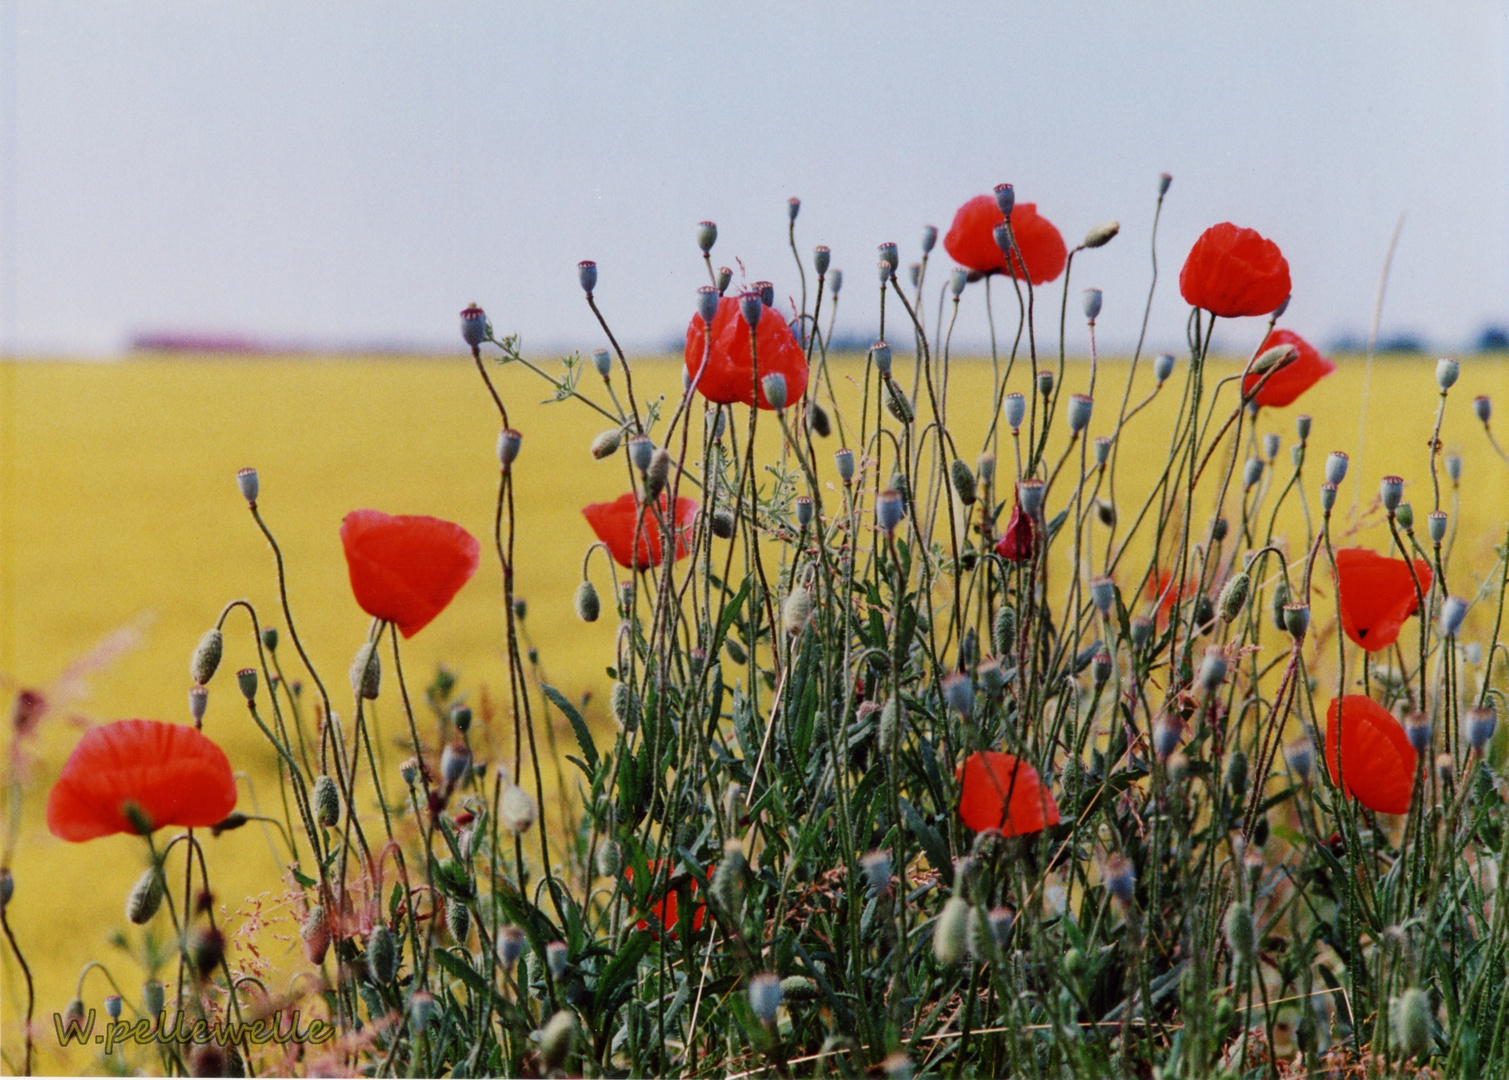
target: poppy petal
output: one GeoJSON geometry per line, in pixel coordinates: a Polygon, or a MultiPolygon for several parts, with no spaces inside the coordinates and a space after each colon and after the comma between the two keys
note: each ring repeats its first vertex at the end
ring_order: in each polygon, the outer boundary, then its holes
{"type": "Polygon", "coordinates": [[[479,542],[458,524],[422,515],[389,515],[373,509],[351,511],[342,522],[341,535],[353,593],[360,607],[371,616],[394,623],[405,638],[411,637],[440,614],[476,570],[479,560],[479,542]]]}
{"type": "Polygon", "coordinates": [[[77,843],[105,835],[138,831],[125,809],[132,803],[155,829],[167,826],[202,827],[215,824],[229,815],[236,805],[235,781],[226,755],[214,742],[192,727],[133,718],[102,725],[87,732],[70,754],[48,799],[47,816],[49,830],[59,838],[77,843]]]}
{"type": "Polygon", "coordinates": [[[1006,273],[1019,279],[1025,277],[1035,286],[1054,281],[1063,271],[1067,258],[1067,249],[1057,228],[1039,214],[1035,203],[1016,203],[1012,209],[1011,226],[1025,268],[1014,257],[1009,265],[1005,254],[995,240],[994,229],[1006,220],[992,195],[979,195],[965,202],[958,210],[944,240],[944,248],[956,262],[977,274],[1006,273]]]}
{"type": "MultiPolygon", "coordinates": [[[[589,504],[581,510],[598,539],[603,542],[616,562],[625,568],[641,570],[660,565],[663,559],[662,538],[659,518],[665,514],[669,506],[668,497],[662,493],[659,500],[659,515],[648,510],[641,515],[639,498],[632,492],[623,495],[613,502],[589,504]]],[[[690,535],[699,504],[693,499],[682,496],[677,498],[674,525],[676,535],[675,559],[679,560],[688,554],[690,535]]]]}
{"type": "Polygon", "coordinates": [[[1276,310],[1291,293],[1289,267],[1278,246],[1253,230],[1223,222],[1206,229],[1192,248],[1180,273],[1180,291],[1185,301],[1223,318],[1265,315],[1276,310]]]}
{"type": "Polygon", "coordinates": [[[1420,595],[1430,591],[1433,579],[1430,563],[1419,559],[1413,560],[1414,576],[1405,560],[1384,557],[1368,548],[1340,548],[1336,553],[1337,587],[1342,626],[1348,638],[1368,652],[1380,651],[1394,645],[1406,620],[1418,610],[1420,595]],[[1416,576],[1420,592],[1416,592],[1416,576]]]}
{"type": "Polygon", "coordinates": [[[1326,761],[1332,780],[1336,783],[1339,770],[1347,791],[1363,805],[1379,813],[1403,814],[1408,812],[1412,797],[1417,757],[1402,726],[1384,707],[1365,695],[1347,695],[1340,699],[1332,699],[1327,710],[1326,761]],[[1338,711],[1341,715],[1338,752],[1338,711]]]}
{"type": "Polygon", "coordinates": [[[970,754],[955,774],[961,785],[960,816],[965,826],[976,832],[997,830],[1004,836],[1016,836],[1039,831],[1059,823],[1060,817],[1055,801],[1032,766],[1010,754],[994,751],[983,751],[970,754]]]}
{"type": "MultiPolygon", "coordinates": [[[[684,362],[688,377],[696,380],[697,391],[710,401],[722,404],[742,403],[747,405],[755,403],[755,380],[752,369],[749,327],[741,313],[737,299],[725,296],[720,300],[714,319],[710,348],[702,315],[694,314],[687,329],[684,362]]],[[[763,307],[756,335],[757,358],[760,379],[777,372],[785,378],[788,394],[788,407],[800,399],[807,389],[808,371],[805,353],[786,320],[773,308],[763,307]]],[[[759,408],[767,410],[772,408],[760,388],[759,408]]]]}
{"type": "Polygon", "coordinates": [[[1283,345],[1294,345],[1298,354],[1295,360],[1268,375],[1265,381],[1263,374],[1249,374],[1244,378],[1243,393],[1251,396],[1251,400],[1261,407],[1283,407],[1289,405],[1318,381],[1336,370],[1336,365],[1319,354],[1315,347],[1293,332],[1281,329],[1273,332],[1265,339],[1259,353],[1283,345]]]}

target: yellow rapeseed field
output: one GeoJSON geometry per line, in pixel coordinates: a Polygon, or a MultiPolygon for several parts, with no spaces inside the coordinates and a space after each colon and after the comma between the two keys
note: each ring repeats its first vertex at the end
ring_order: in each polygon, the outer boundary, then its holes
{"type": "MultiPolygon", "coordinates": [[[[85,723],[127,717],[188,721],[189,653],[229,600],[248,598],[266,624],[283,627],[270,550],[250,518],[233,478],[242,465],[260,470],[262,513],[283,546],[296,623],[340,710],[350,708],[347,668],[370,622],[351,597],[338,534],[341,518],[356,507],[432,515],[460,522],[483,542],[482,567],[447,611],[403,647],[411,693],[420,693],[442,661],[459,675],[462,693],[474,704],[505,689],[500,573],[490,545],[497,480],[495,411],[470,363],[463,359],[239,359],[219,361],[142,358],[113,363],[31,362],[1,365],[0,438],[0,673],[8,700],[22,687],[39,690],[52,707],[39,734],[19,748],[27,781],[12,864],[17,888],[9,916],[37,976],[40,1071],[98,1066],[57,1052],[50,1019],[73,995],[81,967],[102,960],[129,999],[138,997],[143,971],[109,939],[124,926],[122,900],[145,864],[141,842],[121,836],[75,845],[52,838],[43,818],[48,789],[85,723]]],[[[542,404],[549,387],[520,366],[493,370],[524,442],[517,468],[518,594],[529,603],[524,628],[548,679],[573,698],[592,692],[589,720],[602,725],[615,628],[611,616],[586,626],[570,605],[591,533],[579,509],[627,490],[622,461],[595,462],[586,449],[605,421],[578,403],[542,404]]],[[[1305,487],[1313,511],[1325,452],[1341,448],[1354,456],[1337,510],[1367,509],[1381,474],[1399,472],[1422,519],[1430,493],[1427,446],[1437,403],[1433,358],[1375,360],[1368,378],[1361,358],[1350,358],[1294,406],[1261,416],[1258,430],[1281,433],[1280,478],[1285,478],[1296,413],[1315,415],[1305,487]]],[[[1489,575],[1502,536],[1509,472],[1487,445],[1469,403],[1484,392],[1509,405],[1509,363],[1469,357],[1449,401],[1442,442],[1464,458],[1456,574],[1489,575]]],[[[212,687],[204,729],[245,773],[240,808],[281,816],[271,750],[249,720],[231,673],[256,659],[248,622],[239,612],[227,621],[226,658],[212,687]]],[[[238,911],[274,914],[284,869],[261,829],[249,827],[206,842],[217,899],[236,928],[238,911]]],[[[1123,435],[1120,512],[1132,514],[1162,463],[1183,370],[1123,435]]],[[[949,424],[971,464],[990,419],[989,361],[956,363],[949,381],[949,424]]],[[[288,923],[236,941],[257,942],[279,988],[305,964],[288,923]]],[[[24,987],[8,950],[3,965],[3,1037],[7,1064],[16,1060],[24,987]]],[[[639,400],[680,396],[679,364],[645,359],[634,365],[639,400]]],[[[1102,362],[1092,436],[1108,432],[1125,378],[1125,362],[1102,362]]],[[[387,671],[378,713],[391,768],[406,753],[396,743],[400,716],[387,671]]],[[[847,358],[832,371],[853,425],[862,361],[847,358]]],[[[84,986],[85,1005],[96,1008],[110,988],[97,970],[84,986]]],[[[1384,547],[1375,515],[1356,541],[1384,547]]],[[[1084,389],[1089,365],[1073,362],[1068,389],[1084,389]]],[[[837,433],[819,451],[829,481],[837,433]]],[[[292,678],[298,659],[286,644],[278,653],[292,678]]],[[[897,358],[899,380],[910,388],[911,361],[897,358]]],[[[1144,363],[1133,401],[1153,385],[1144,363]]],[[[601,559],[592,570],[610,612],[601,559]]],[[[1025,389],[1027,364],[1019,364],[1011,385],[1025,389]]],[[[1460,580],[1450,590],[1469,596],[1477,582],[1460,580]]],[[[605,400],[592,374],[582,392],[605,400]]],[[[1001,443],[1001,472],[1009,472],[1009,442],[1001,443]]],[[[1332,621],[1318,604],[1317,627],[1332,621]]]]}

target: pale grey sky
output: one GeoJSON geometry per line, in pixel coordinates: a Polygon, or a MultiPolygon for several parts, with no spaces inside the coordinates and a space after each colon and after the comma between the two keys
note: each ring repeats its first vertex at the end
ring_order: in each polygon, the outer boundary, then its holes
{"type": "MultiPolygon", "coordinates": [[[[574,280],[579,258],[600,262],[599,302],[624,341],[654,348],[685,326],[702,273],[692,229],[704,217],[721,226],[715,258],[797,292],[785,231],[787,196],[800,195],[799,249],[827,242],[846,277],[839,325],[858,336],[874,333],[876,243],[894,239],[910,263],[924,223],[946,227],[961,200],[1008,180],[1072,241],[1106,217],[1122,220],[1122,236],[1078,261],[1074,285],[1104,288],[1103,339],[1110,348],[1133,340],[1148,280],[1147,242],[1157,173],[1175,175],[1159,236],[1163,277],[1151,331],[1156,342],[1177,343],[1185,320],[1175,278],[1190,243],[1206,225],[1229,218],[1278,241],[1291,263],[1295,294],[1287,323],[1320,340],[1368,325],[1386,244],[1400,211],[1408,212],[1388,296],[1384,329],[1418,331],[1439,348],[1460,348],[1487,322],[1509,322],[1509,6],[1505,2],[1041,4],[568,4],[175,2],[127,3],[0,0],[0,338],[18,349],[113,354],[138,330],[220,331],[314,342],[453,342],[457,310],[473,299],[533,349],[595,348],[601,341],[574,280]]],[[[983,311],[968,302],[960,334],[982,340],[983,311]]]]}

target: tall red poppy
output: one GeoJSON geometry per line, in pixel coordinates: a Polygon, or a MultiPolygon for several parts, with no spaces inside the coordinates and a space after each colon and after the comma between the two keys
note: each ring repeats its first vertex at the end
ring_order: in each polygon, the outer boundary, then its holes
{"type": "Polygon", "coordinates": [[[1060,817],[1055,801],[1032,766],[1010,754],[994,751],[983,751],[970,754],[955,775],[961,781],[960,815],[965,826],[977,833],[997,829],[1004,837],[1036,832],[1059,823],[1060,817]]]}
{"type": "MultiPolygon", "coordinates": [[[[665,890],[663,897],[649,905],[648,913],[652,913],[673,938],[679,935],[677,930],[679,914],[678,888],[667,881],[659,887],[665,890]]],[[[697,903],[690,918],[693,933],[700,931],[704,925],[706,914],[705,904],[697,903]]],[[[653,937],[660,937],[646,918],[635,923],[638,930],[649,930],[653,937]]],[[[648,867],[653,877],[662,866],[662,860],[650,860],[648,867]]],[[[687,886],[689,895],[695,895],[697,888],[696,879],[690,878],[687,886]]],[[[634,869],[630,865],[624,869],[625,878],[632,883],[634,869]]]]}
{"type": "MultiPolygon", "coordinates": [[[[611,502],[591,504],[583,508],[582,512],[599,540],[605,543],[616,562],[623,567],[641,570],[660,565],[663,559],[660,517],[667,515],[669,501],[666,493],[659,496],[657,513],[653,508],[646,508],[641,516],[640,509],[641,503],[636,493],[630,492],[611,502]],[[635,541],[636,523],[638,527],[637,545],[635,541]]],[[[675,532],[675,559],[679,560],[689,554],[688,542],[698,507],[694,499],[683,496],[677,498],[674,519],[671,524],[675,532]]]]}
{"type": "Polygon", "coordinates": [[[426,516],[392,515],[364,508],[347,514],[340,531],[352,589],[359,606],[371,616],[394,623],[406,639],[434,620],[478,568],[479,542],[458,524],[426,516]]]}
{"type": "Polygon", "coordinates": [[[1222,317],[1266,315],[1276,310],[1291,293],[1291,284],[1288,264],[1277,245],[1253,230],[1223,222],[1208,228],[1192,247],[1180,274],[1180,292],[1187,302],[1222,317]]]}
{"type": "Polygon", "coordinates": [[[1365,695],[1347,695],[1340,699],[1332,699],[1327,709],[1326,761],[1332,780],[1336,783],[1339,770],[1346,790],[1363,805],[1377,812],[1395,814],[1406,814],[1410,807],[1417,756],[1403,727],[1384,707],[1365,695]],[[1340,712],[1339,765],[1338,771],[1338,712],[1340,712]]]}
{"type": "Polygon", "coordinates": [[[1296,359],[1268,375],[1265,382],[1263,374],[1249,374],[1243,380],[1243,395],[1252,394],[1253,388],[1261,385],[1252,399],[1257,405],[1267,407],[1286,407],[1318,381],[1336,370],[1336,364],[1319,354],[1318,350],[1298,335],[1288,330],[1279,329],[1270,333],[1263,343],[1260,352],[1283,345],[1294,345],[1298,354],[1296,359]]]}
{"type": "MultiPolygon", "coordinates": [[[[1335,552],[1342,627],[1348,638],[1368,652],[1380,651],[1394,644],[1405,621],[1417,611],[1419,599],[1409,565],[1405,560],[1384,557],[1368,548],[1341,548],[1335,552]]],[[[1432,583],[1432,570],[1427,560],[1415,559],[1413,563],[1421,594],[1428,593],[1432,583]]]]}
{"type": "Polygon", "coordinates": [[[194,728],[144,719],[129,719],[102,725],[87,732],[70,754],[47,800],[48,829],[59,838],[76,843],[115,833],[138,833],[128,808],[133,806],[153,829],[169,826],[200,827],[217,824],[233,811],[238,797],[229,761],[220,747],[194,728]]]}
{"type": "Polygon", "coordinates": [[[995,545],[995,551],[1002,558],[1011,562],[1026,562],[1032,559],[1035,548],[1035,528],[1031,518],[1022,513],[1019,503],[1015,507],[1005,529],[995,545]]]}
{"type": "MultiPolygon", "coordinates": [[[[753,404],[755,391],[752,371],[750,334],[736,298],[722,297],[713,321],[711,350],[696,389],[708,400],[722,404],[753,404]]],[[[785,319],[773,308],[763,306],[756,337],[759,378],[778,372],[785,378],[788,407],[800,399],[807,388],[808,368],[802,348],[785,319]]],[[[695,378],[705,359],[705,325],[701,313],[693,315],[687,331],[684,360],[689,378],[695,378]]],[[[761,387],[759,394],[759,409],[772,409],[761,387]]]]}
{"type": "Polygon", "coordinates": [[[1025,267],[1014,256],[1009,267],[1006,255],[995,241],[994,228],[1006,220],[992,195],[979,195],[965,202],[958,210],[944,239],[944,247],[956,262],[978,275],[1004,273],[1019,279],[1025,277],[1035,286],[1055,280],[1063,271],[1066,263],[1067,249],[1060,233],[1052,223],[1038,214],[1035,203],[1016,203],[1012,209],[1011,227],[1025,267]]]}

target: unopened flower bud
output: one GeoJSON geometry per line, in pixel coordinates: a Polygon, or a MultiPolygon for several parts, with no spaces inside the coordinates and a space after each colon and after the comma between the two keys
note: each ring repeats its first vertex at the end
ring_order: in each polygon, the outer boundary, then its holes
{"type": "Polygon", "coordinates": [[[1248,760],[1244,751],[1234,750],[1228,757],[1225,781],[1227,788],[1234,794],[1238,796],[1245,794],[1248,784],[1248,760]]]}
{"type": "Polygon", "coordinates": [[[735,520],[733,512],[727,507],[717,507],[709,519],[709,527],[713,535],[721,539],[728,539],[733,536],[735,528],[735,520]]]}
{"type": "Polygon", "coordinates": [[[224,959],[225,941],[223,933],[217,928],[212,926],[205,926],[195,933],[189,949],[194,968],[200,979],[207,979],[216,969],[220,968],[224,959]]]}
{"type": "Polygon", "coordinates": [[[212,628],[204,633],[192,655],[189,671],[194,684],[204,685],[213,677],[222,658],[223,652],[223,633],[217,628],[212,628]]]}
{"type": "Polygon", "coordinates": [[[1155,357],[1153,367],[1156,380],[1160,384],[1167,380],[1172,373],[1175,365],[1175,359],[1173,355],[1164,353],[1155,357]]]}
{"type": "Polygon", "coordinates": [[[1152,742],[1155,754],[1161,760],[1167,760],[1178,748],[1183,728],[1181,723],[1176,717],[1164,715],[1153,725],[1152,742]]]}
{"type": "Polygon", "coordinates": [[[594,438],[590,446],[590,452],[594,459],[602,460],[614,454],[621,444],[622,430],[617,428],[604,431],[594,438]]]}
{"type": "Polygon", "coordinates": [[[994,186],[993,192],[998,208],[1003,215],[1009,218],[1014,207],[1015,194],[1013,185],[1007,183],[994,186]]]}
{"type": "Polygon", "coordinates": [[[136,925],[143,925],[150,921],[160,907],[164,894],[162,876],[156,868],[148,868],[139,878],[128,894],[125,906],[125,913],[128,921],[136,925]]]}
{"type": "Polygon", "coordinates": [[[579,283],[585,294],[590,298],[593,294],[598,278],[597,264],[591,260],[583,260],[577,265],[579,283]]]}
{"type": "Polygon", "coordinates": [[[804,587],[796,586],[786,598],[782,606],[783,626],[788,633],[798,633],[805,627],[812,614],[812,607],[810,595],[804,587]]]}
{"type": "Polygon", "coordinates": [[[1380,499],[1385,509],[1391,512],[1397,508],[1402,498],[1404,482],[1401,477],[1391,475],[1384,477],[1380,483],[1380,499]]]}
{"type": "Polygon", "coordinates": [[[362,644],[355,656],[349,674],[353,693],[362,699],[373,700],[379,697],[381,678],[380,656],[371,642],[362,644]]]}
{"type": "Polygon", "coordinates": [[[1221,618],[1227,623],[1234,622],[1244,608],[1250,594],[1251,578],[1246,572],[1238,572],[1228,579],[1219,596],[1218,606],[1221,618]]]}
{"type": "Polygon", "coordinates": [[[1302,737],[1290,743],[1285,751],[1286,759],[1291,770],[1302,783],[1308,782],[1314,762],[1314,745],[1307,737],[1302,737]]]}
{"type": "Polygon", "coordinates": [[[1460,367],[1456,360],[1448,358],[1442,358],[1437,361],[1436,374],[1436,380],[1443,394],[1453,386],[1459,377],[1460,367]]]}
{"type": "Polygon", "coordinates": [[[578,1030],[576,1015],[568,1009],[562,1009],[554,1014],[541,1031],[540,1036],[540,1059],[546,1070],[552,1072],[561,1067],[574,1046],[578,1030]]]}
{"type": "Polygon", "coordinates": [[[471,708],[457,703],[450,711],[450,719],[452,724],[464,735],[468,732],[471,726],[473,716],[471,708]]]}
{"type": "Polygon", "coordinates": [[[967,948],[967,940],[969,905],[963,898],[956,895],[946,901],[935,922],[932,939],[935,957],[941,965],[954,965],[964,959],[967,948]]]}
{"type": "Polygon", "coordinates": [[[1088,321],[1093,322],[1099,315],[1102,309],[1103,299],[1102,289],[1094,288],[1087,288],[1082,291],[1082,310],[1088,321]]]}
{"type": "Polygon", "coordinates": [[[1093,407],[1093,401],[1088,395],[1080,394],[1075,394],[1070,397],[1066,411],[1066,417],[1072,434],[1078,434],[1083,431],[1090,421],[1093,407]]]}
{"type": "Polygon", "coordinates": [[[1009,425],[1014,431],[1020,429],[1026,415],[1026,401],[1024,395],[1016,391],[1005,395],[1002,403],[1003,415],[1009,425]]]}
{"type": "Polygon", "coordinates": [[[595,859],[597,872],[604,877],[617,877],[622,869],[622,850],[616,841],[610,839],[604,841],[597,851],[595,859]]]}
{"type": "Polygon", "coordinates": [[[582,621],[590,623],[598,619],[600,612],[600,601],[597,591],[590,580],[584,579],[579,585],[574,595],[574,607],[577,615],[582,621]]]}
{"type": "Polygon", "coordinates": [[[411,1028],[417,1034],[422,1034],[428,1027],[434,1016],[437,1009],[435,998],[426,991],[418,991],[411,997],[408,1009],[411,1028]]]}
{"type": "Polygon", "coordinates": [[[748,996],[751,1010],[760,1021],[768,1025],[774,1022],[783,997],[780,977],[768,972],[763,972],[751,977],[748,987],[748,996]]]}
{"type": "Polygon", "coordinates": [[[807,413],[808,421],[811,431],[820,437],[825,438],[831,435],[832,428],[827,411],[816,401],[812,399],[809,403],[807,413]]]}
{"type": "Polygon", "coordinates": [[[1083,246],[1087,248],[1097,248],[1103,246],[1118,234],[1120,229],[1119,221],[1110,220],[1095,226],[1088,232],[1083,242],[1083,246]]]}
{"type": "Polygon", "coordinates": [[[977,500],[978,495],[976,480],[973,472],[965,462],[959,459],[954,459],[950,466],[950,478],[955,493],[960,502],[966,506],[972,506],[977,500]]]}
{"type": "Polygon", "coordinates": [[[6,908],[14,894],[14,877],[9,867],[2,867],[0,871],[0,909],[6,908]]]}
{"type": "Polygon", "coordinates": [[[465,903],[458,898],[453,897],[447,901],[445,912],[447,929],[453,939],[457,944],[465,946],[468,938],[470,926],[470,913],[465,903]]]}
{"type": "Polygon", "coordinates": [[[1413,987],[1404,992],[1394,1003],[1394,1022],[1398,1035],[1398,1045],[1402,1055],[1423,1060],[1429,1053],[1433,1038],[1433,1029],[1429,996],[1421,989],[1413,987]]]}
{"type": "Polygon", "coordinates": [[[1461,629],[1467,610],[1467,601],[1457,597],[1447,597],[1442,605],[1439,617],[1439,630],[1443,637],[1455,637],[1461,629]]]}
{"type": "Polygon", "coordinates": [[[339,820],[341,804],[338,788],[334,779],[325,774],[321,774],[314,780],[311,799],[314,807],[316,820],[323,826],[329,828],[335,826],[339,820]]]}
{"type": "Polygon", "coordinates": [[[499,803],[498,819],[500,824],[512,834],[520,835],[528,831],[536,821],[537,811],[534,798],[520,786],[511,784],[504,788],[499,803]]]}
{"type": "Polygon", "coordinates": [[[831,261],[831,252],[828,246],[818,245],[814,250],[813,263],[817,274],[822,277],[827,274],[831,261]]]}
{"type": "Polygon", "coordinates": [[[673,459],[667,449],[663,447],[655,450],[651,457],[650,465],[644,474],[644,492],[646,501],[653,501],[664,491],[668,482],[673,459]]]}
{"type": "Polygon", "coordinates": [[[1243,902],[1235,902],[1229,907],[1225,921],[1225,936],[1229,947],[1234,957],[1243,964],[1251,964],[1256,943],[1254,919],[1250,907],[1243,902]]]}

